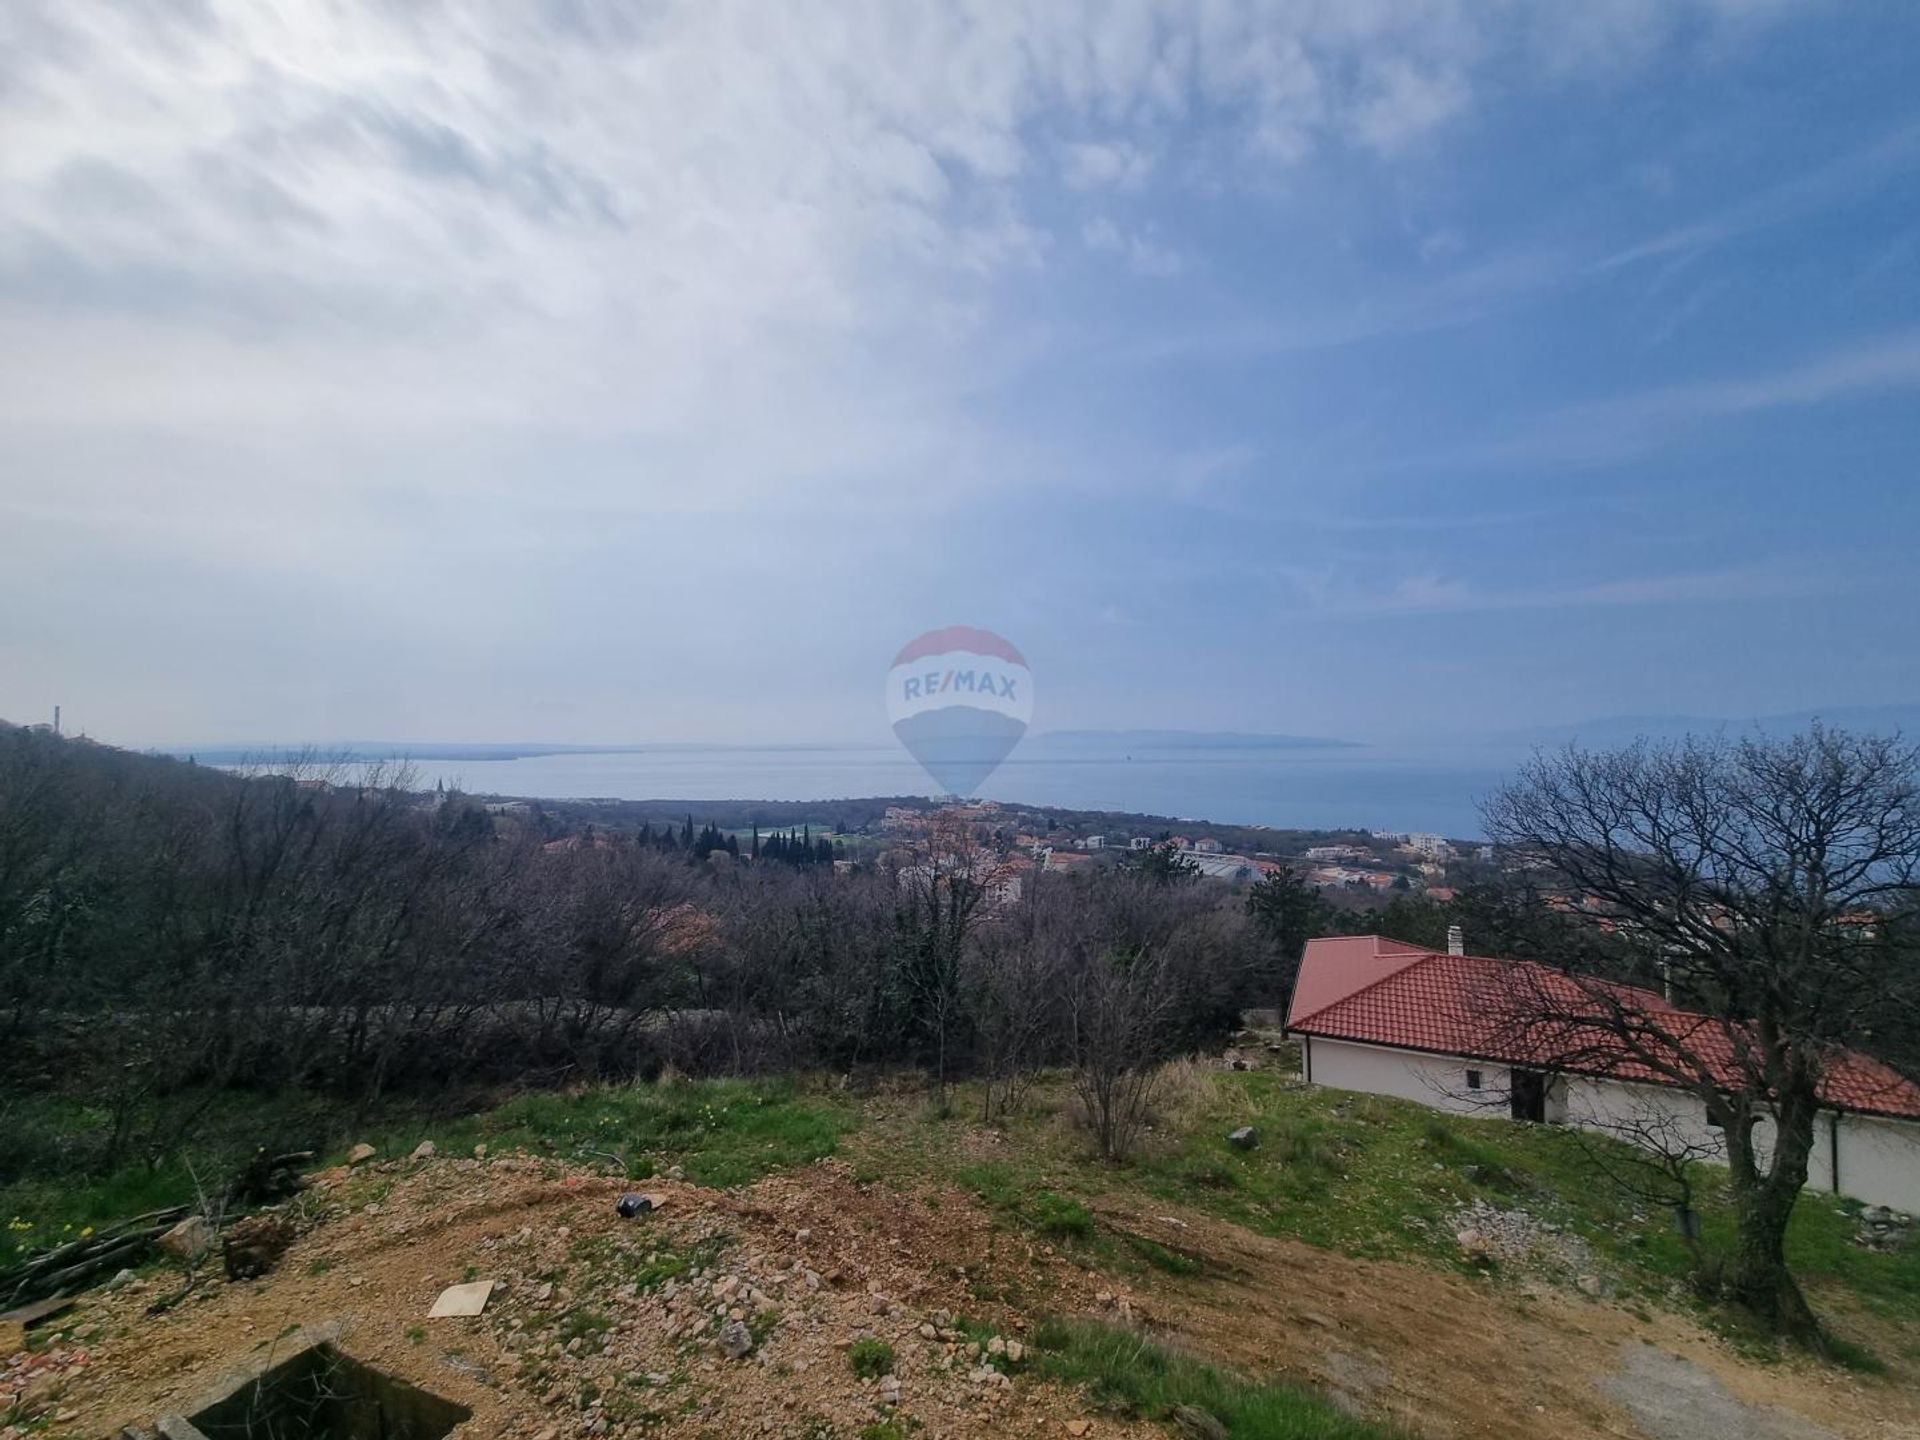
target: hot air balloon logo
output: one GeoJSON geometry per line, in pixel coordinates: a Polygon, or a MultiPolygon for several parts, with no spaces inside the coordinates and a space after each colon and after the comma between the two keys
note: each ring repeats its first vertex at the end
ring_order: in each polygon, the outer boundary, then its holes
{"type": "Polygon", "coordinates": [[[895,657],[887,677],[887,712],[898,739],[947,795],[971,795],[1004,760],[1025,733],[1032,716],[1033,680],[1023,656],[1010,642],[991,632],[962,625],[927,632],[908,643],[895,657]]]}

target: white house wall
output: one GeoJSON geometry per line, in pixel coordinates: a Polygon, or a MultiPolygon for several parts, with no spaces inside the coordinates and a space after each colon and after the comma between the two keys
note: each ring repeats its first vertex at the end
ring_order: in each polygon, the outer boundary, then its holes
{"type": "Polygon", "coordinates": [[[1839,1163],[1842,1192],[1863,1201],[1911,1213],[1920,1210],[1920,1124],[1856,1115],[1839,1117],[1839,1163]]]}
{"type": "Polygon", "coordinates": [[[1507,1067],[1356,1043],[1309,1037],[1312,1081],[1316,1084],[1413,1100],[1434,1108],[1462,1114],[1507,1114],[1509,1075],[1507,1067]],[[1467,1070],[1480,1070],[1483,1089],[1475,1093],[1467,1087],[1467,1070]]]}
{"type": "MultiPolygon", "coordinates": [[[[1309,1050],[1312,1082],[1329,1087],[1399,1097],[1452,1113],[1507,1118],[1508,1068],[1467,1059],[1303,1036],[1309,1050]],[[1480,1071],[1482,1089],[1474,1093],[1466,1084],[1468,1070],[1480,1071]]],[[[1820,1115],[1808,1166],[1808,1189],[1823,1192],[1834,1191],[1833,1160],[1837,1147],[1841,1193],[1867,1203],[1920,1212],[1920,1123],[1827,1113],[1820,1115]]],[[[1697,1096],[1664,1087],[1577,1076],[1557,1078],[1548,1094],[1546,1117],[1630,1139],[1656,1117],[1679,1139],[1725,1158],[1720,1134],[1707,1124],[1704,1106],[1697,1096]]],[[[1755,1129],[1756,1150],[1763,1160],[1771,1152],[1772,1123],[1763,1119],[1755,1129]]]]}

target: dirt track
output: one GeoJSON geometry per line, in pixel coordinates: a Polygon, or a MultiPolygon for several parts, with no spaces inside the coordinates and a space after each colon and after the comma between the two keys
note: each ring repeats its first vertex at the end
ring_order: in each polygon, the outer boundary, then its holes
{"type": "MultiPolygon", "coordinates": [[[[1859,1378],[1805,1361],[1756,1365],[1689,1320],[1670,1314],[1643,1319],[1619,1306],[1540,1286],[1518,1291],[1406,1264],[1353,1259],[1287,1240],[1269,1239],[1194,1212],[1112,1207],[1099,1211],[1102,1222],[1173,1245],[1204,1260],[1206,1272],[1190,1279],[1159,1281],[1146,1301],[1149,1317],[1200,1350],[1256,1372],[1279,1371],[1318,1385],[1360,1412],[1397,1422],[1416,1435],[1514,1440],[1580,1440],[1601,1436],[1651,1440],[1690,1440],[1694,1432],[1660,1428],[1659,1415],[1686,1410],[1685,1375],[1722,1386],[1734,1402],[1780,1418],[1779,1437],[1822,1434],[1794,1427],[1799,1419],[1851,1440],[1907,1440],[1920,1435],[1920,1396],[1896,1380],[1859,1378]],[[1637,1352],[1649,1345],[1669,1360],[1664,1370],[1646,1366],[1637,1352]],[[1645,1401],[1630,1409],[1623,1393],[1645,1401]],[[1659,1393],[1663,1374],[1672,1394],[1659,1393]]],[[[1735,1435],[1772,1440],[1771,1433],[1752,1425],[1735,1435]]]]}

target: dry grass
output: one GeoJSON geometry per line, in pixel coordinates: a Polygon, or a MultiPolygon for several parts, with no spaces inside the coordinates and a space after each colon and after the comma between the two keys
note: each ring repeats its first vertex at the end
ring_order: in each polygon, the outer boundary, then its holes
{"type": "Polygon", "coordinates": [[[1150,1092],[1152,1121],[1155,1131],[1191,1132],[1201,1127],[1218,1104],[1218,1068],[1194,1057],[1187,1057],[1166,1063],[1157,1072],[1150,1092]]]}

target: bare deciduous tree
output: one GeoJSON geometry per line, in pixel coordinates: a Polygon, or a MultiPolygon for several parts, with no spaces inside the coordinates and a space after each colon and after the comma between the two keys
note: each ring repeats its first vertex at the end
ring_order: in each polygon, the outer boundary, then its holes
{"type": "Polygon", "coordinates": [[[1514,1036],[1545,1067],[1647,1080],[1690,1094],[1722,1136],[1737,1238],[1723,1270],[1726,1295],[1776,1330],[1817,1346],[1820,1329],[1784,1258],[1785,1227],[1807,1176],[1818,1114],[1843,1087],[1854,1105],[1871,1109],[1871,1088],[1898,1084],[1894,1072],[1862,1057],[1890,1025],[1911,1025],[1920,999],[1920,970],[1899,939],[1920,861],[1920,755],[1904,742],[1817,727],[1799,737],[1638,744],[1610,754],[1570,749],[1537,758],[1485,807],[1489,833],[1580,902],[1573,916],[1611,931],[1638,966],[1629,974],[1516,967],[1505,1005],[1514,1036]]]}

